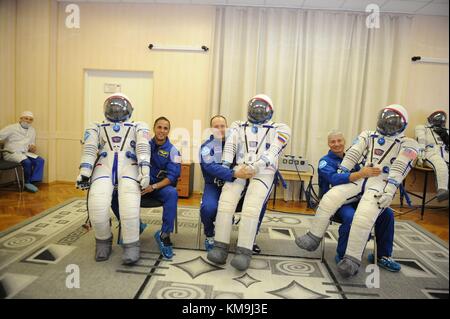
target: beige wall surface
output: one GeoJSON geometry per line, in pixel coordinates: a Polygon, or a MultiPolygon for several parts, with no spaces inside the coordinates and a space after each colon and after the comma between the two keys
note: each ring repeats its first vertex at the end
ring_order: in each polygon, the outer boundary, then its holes
{"type": "MultiPolygon", "coordinates": [[[[186,128],[193,135],[193,120],[200,120],[204,129],[210,116],[209,98],[210,94],[210,76],[215,20],[215,8],[210,6],[103,3],[78,3],[80,10],[80,28],[67,28],[65,24],[68,13],[64,12],[68,3],[51,0],[1,0],[0,5],[0,93],[2,100],[0,107],[0,127],[15,121],[23,110],[30,109],[35,113],[35,124],[38,134],[38,149],[46,160],[45,181],[75,181],[81,150],[80,140],[84,127],[84,71],[88,69],[109,70],[152,71],[154,77],[153,112],[151,119],[138,119],[152,123],[154,118],[163,115],[171,119],[172,127],[186,128]],[[184,52],[148,51],[148,43],[167,45],[207,45],[211,49],[208,53],[184,52]]],[[[405,89],[406,103],[411,119],[407,134],[413,134],[415,124],[421,123],[426,115],[436,108],[448,108],[448,65],[411,64],[409,85],[405,89]]],[[[416,16],[413,23],[414,32],[411,56],[417,55],[448,58],[448,17],[416,16]]],[[[197,164],[194,188],[200,192],[202,185],[200,169],[197,164]]]]}

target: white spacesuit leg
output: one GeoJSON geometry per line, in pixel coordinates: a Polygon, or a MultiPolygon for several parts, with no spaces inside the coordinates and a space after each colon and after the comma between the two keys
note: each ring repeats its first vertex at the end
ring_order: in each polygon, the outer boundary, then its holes
{"type": "Polygon", "coordinates": [[[241,196],[241,194],[245,187],[245,180],[241,179],[237,179],[233,182],[227,182],[223,187],[221,195],[219,200],[218,207],[215,224],[215,240],[222,243],[229,244],[230,240],[230,236],[232,228],[232,219],[241,196]]]}
{"type": "Polygon", "coordinates": [[[323,196],[316,211],[310,230],[304,235],[297,238],[296,243],[300,248],[309,251],[314,251],[318,248],[323,237],[330,223],[330,219],[343,204],[358,200],[365,180],[359,180],[356,182],[339,185],[332,188],[323,196]]]}
{"type": "Polygon", "coordinates": [[[251,262],[252,250],[258,226],[260,213],[263,205],[270,194],[272,187],[274,177],[273,173],[264,174],[258,174],[253,178],[250,181],[244,200],[239,228],[238,242],[236,249],[236,253],[230,264],[235,268],[241,271],[247,270],[251,262]]]}
{"type": "Polygon", "coordinates": [[[242,179],[237,179],[234,181],[225,183],[219,201],[215,224],[215,233],[214,248],[208,252],[207,259],[218,264],[225,264],[227,258],[232,227],[232,219],[246,182],[242,179]]]}
{"type": "Polygon", "coordinates": [[[125,165],[121,171],[120,178],[118,182],[118,196],[120,211],[120,220],[122,233],[123,247],[124,249],[122,259],[124,264],[132,264],[138,261],[140,257],[139,229],[140,223],[139,219],[140,213],[140,185],[137,177],[138,173],[135,166],[131,165],[125,165]]]}
{"type": "Polygon", "coordinates": [[[378,206],[376,198],[374,196],[378,194],[378,192],[368,188],[364,194],[358,205],[357,209],[354,216],[346,250],[346,256],[351,256],[361,262],[362,255],[371,231],[379,215],[383,211],[378,206]]]}
{"type": "Polygon", "coordinates": [[[358,180],[357,182],[340,185],[336,186],[332,188],[324,195],[319,204],[310,232],[317,237],[322,238],[324,235],[329,225],[330,219],[343,204],[348,201],[353,197],[356,198],[357,195],[360,194],[364,180],[358,180]]]}
{"type": "Polygon", "coordinates": [[[237,246],[251,250],[252,250],[259,222],[260,213],[263,205],[267,199],[272,188],[274,175],[265,174],[263,175],[257,175],[251,180],[247,190],[243,204],[239,230],[239,234],[237,246]]]}
{"type": "MultiPolygon", "coordinates": [[[[439,152],[439,148],[433,149],[426,151],[426,161],[432,166],[434,170],[436,175],[437,185],[437,189],[448,190],[448,183],[449,173],[447,164],[445,160],[445,156],[444,159],[439,152]]],[[[447,156],[448,158],[448,151],[447,156]]]]}
{"type": "Polygon", "coordinates": [[[133,180],[129,178],[122,177],[119,181],[118,194],[119,192],[119,198],[120,216],[123,242],[124,244],[133,243],[139,240],[139,224],[140,202],[140,189],[139,184],[137,180],[133,180]]]}
{"type": "Polygon", "coordinates": [[[107,167],[99,166],[95,168],[92,178],[92,183],[90,187],[88,199],[88,208],[90,221],[95,232],[96,239],[103,240],[109,239],[112,236],[110,224],[110,210],[113,188],[107,167]]]}
{"type": "Polygon", "coordinates": [[[344,258],[338,265],[338,271],[344,278],[352,276],[357,272],[361,264],[362,255],[371,231],[379,215],[384,210],[379,208],[378,200],[375,196],[381,192],[385,186],[385,183],[382,178],[371,177],[366,186],[367,188],[359,203],[352,222],[346,252],[344,258]]]}

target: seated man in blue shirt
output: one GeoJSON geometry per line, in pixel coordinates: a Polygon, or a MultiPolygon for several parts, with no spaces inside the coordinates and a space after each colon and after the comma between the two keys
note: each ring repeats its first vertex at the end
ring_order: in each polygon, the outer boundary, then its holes
{"type": "MultiPolygon", "coordinates": [[[[200,153],[200,164],[205,183],[200,209],[201,219],[204,226],[204,232],[206,237],[205,242],[205,248],[207,252],[214,247],[214,224],[218,207],[218,203],[224,182],[228,181],[231,182],[236,178],[247,179],[252,178],[253,174],[240,167],[233,169],[222,165],[222,152],[225,142],[225,134],[227,127],[227,122],[225,116],[217,115],[210,119],[210,125],[214,132],[207,141],[202,144],[200,153]]],[[[255,244],[252,250],[256,253],[260,252],[259,247],[255,244]]],[[[264,205],[260,217],[260,224],[264,214],[266,205],[264,205]]]]}
{"type": "Polygon", "coordinates": [[[177,208],[178,194],[175,186],[180,175],[181,165],[181,157],[179,152],[170,142],[168,136],[170,129],[170,121],[164,117],[160,117],[155,120],[153,128],[154,132],[154,137],[150,142],[151,154],[150,185],[142,191],[142,198],[146,197],[155,198],[163,203],[163,207],[162,228],[156,232],[154,236],[157,243],[163,256],[169,259],[173,257],[172,242],[171,244],[170,235],[174,229],[174,223],[177,212],[177,208]]]}
{"type": "MultiPolygon", "coordinates": [[[[345,144],[345,140],[342,133],[333,131],[328,136],[328,144],[330,149],[327,155],[321,158],[318,169],[319,177],[319,197],[321,197],[333,186],[352,182],[362,178],[366,178],[374,176],[378,176],[381,172],[379,168],[371,167],[364,167],[360,170],[356,166],[354,171],[350,173],[338,173],[338,168],[344,157],[345,144]]],[[[378,217],[375,225],[375,229],[377,244],[378,265],[392,272],[398,272],[402,266],[391,258],[393,248],[394,228],[394,217],[393,212],[390,208],[386,208],[378,217]]],[[[337,250],[337,254],[335,259],[337,264],[342,259],[345,254],[348,239],[353,218],[358,202],[354,202],[342,206],[337,213],[342,221],[339,231],[339,236],[337,250]]],[[[369,254],[369,261],[373,262],[373,254],[369,254]]]]}

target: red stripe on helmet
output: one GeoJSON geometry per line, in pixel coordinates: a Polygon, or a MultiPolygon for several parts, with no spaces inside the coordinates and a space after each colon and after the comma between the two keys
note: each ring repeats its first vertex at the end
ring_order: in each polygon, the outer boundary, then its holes
{"type": "Polygon", "coordinates": [[[401,116],[405,123],[407,123],[407,121],[404,115],[399,111],[393,108],[384,108],[384,110],[390,110],[395,112],[401,116]]]}

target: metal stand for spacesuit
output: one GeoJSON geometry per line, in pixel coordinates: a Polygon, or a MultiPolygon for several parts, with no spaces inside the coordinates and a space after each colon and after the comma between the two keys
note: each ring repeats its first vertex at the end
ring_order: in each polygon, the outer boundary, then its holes
{"type": "MultiPolygon", "coordinates": [[[[280,170],[279,172],[282,176],[285,181],[296,181],[300,182],[299,201],[300,204],[302,201],[302,196],[305,195],[306,197],[305,188],[305,181],[308,180],[308,183],[311,183],[313,176],[313,174],[309,172],[296,172],[280,170]]],[[[275,206],[275,202],[276,198],[278,181],[274,183],[274,193],[272,201],[272,207],[274,210],[275,206]]]]}

